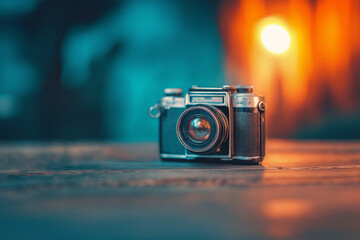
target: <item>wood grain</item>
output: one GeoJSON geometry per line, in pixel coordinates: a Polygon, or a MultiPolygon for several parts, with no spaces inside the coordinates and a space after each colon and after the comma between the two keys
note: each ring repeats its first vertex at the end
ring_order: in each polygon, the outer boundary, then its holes
{"type": "Polygon", "coordinates": [[[139,239],[235,239],[360,239],[360,141],[336,142],[269,140],[267,146],[267,155],[262,165],[258,166],[221,164],[206,164],[186,162],[164,162],[159,159],[156,143],[142,143],[132,144],[83,142],[71,143],[1,143],[0,148],[0,239],[139,239]]]}

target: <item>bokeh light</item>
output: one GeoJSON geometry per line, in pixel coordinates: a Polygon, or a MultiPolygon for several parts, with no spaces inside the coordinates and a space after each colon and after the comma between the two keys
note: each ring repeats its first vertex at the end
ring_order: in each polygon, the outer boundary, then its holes
{"type": "Polygon", "coordinates": [[[269,25],[264,28],[261,33],[261,38],[262,42],[266,49],[274,53],[280,53],[284,52],[289,48],[290,44],[290,37],[287,31],[282,27],[278,25],[269,25]]]}

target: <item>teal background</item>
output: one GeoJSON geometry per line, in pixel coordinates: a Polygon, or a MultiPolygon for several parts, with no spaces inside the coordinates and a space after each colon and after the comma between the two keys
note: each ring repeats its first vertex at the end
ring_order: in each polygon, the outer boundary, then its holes
{"type": "MultiPolygon", "coordinates": [[[[163,89],[170,87],[183,88],[185,92],[191,85],[208,86],[219,86],[226,84],[224,47],[219,30],[219,11],[223,1],[217,0],[102,0],[0,0],[0,141],[25,140],[103,140],[127,142],[140,141],[158,141],[158,121],[148,116],[149,107],[155,104],[163,95],[163,89]]],[[[327,88],[323,88],[325,94],[323,101],[318,103],[321,116],[318,121],[300,122],[294,132],[282,132],[273,131],[267,137],[313,139],[360,139],[360,108],[355,108],[343,113],[335,108],[330,94],[326,95],[327,88]]],[[[360,76],[359,65],[360,59],[357,55],[349,66],[349,71],[353,76],[355,82],[360,76]]],[[[269,106],[274,111],[282,111],[280,115],[291,114],[292,109],[286,109],[269,106]]],[[[267,129],[274,127],[268,124],[267,129]]]]}
{"type": "Polygon", "coordinates": [[[72,1],[41,0],[1,0],[0,5],[0,140],[25,139],[104,139],[124,141],[157,141],[157,122],[148,116],[148,108],[157,102],[166,87],[178,87],[186,89],[193,84],[208,86],[222,85],[224,80],[222,46],[218,28],[218,15],[219,1],[195,1],[137,0],[115,1],[76,0],[72,1]]]}

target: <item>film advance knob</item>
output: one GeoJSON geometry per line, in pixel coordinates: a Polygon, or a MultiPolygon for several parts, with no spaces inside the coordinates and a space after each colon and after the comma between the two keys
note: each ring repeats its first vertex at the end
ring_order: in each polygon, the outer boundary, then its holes
{"type": "Polygon", "coordinates": [[[181,97],[183,92],[184,91],[180,88],[166,88],[164,91],[165,95],[168,96],[181,97]]]}
{"type": "Polygon", "coordinates": [[[237,92],[240,93],[252,93],[253,91],[253,86],[251,85],[236,85],[237,92]]]}

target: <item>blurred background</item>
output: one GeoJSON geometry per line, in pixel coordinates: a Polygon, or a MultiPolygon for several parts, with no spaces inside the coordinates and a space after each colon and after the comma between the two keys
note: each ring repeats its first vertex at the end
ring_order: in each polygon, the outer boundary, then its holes
{"type": "Polygon", "coordinates": [[[360,2],[356,0],[319,0],[227,0],[222,1],[206,0],[125,0],[121,1],[107,0],[1,0],[0,5],[0,140],[55,140],[98,139],[122,141],[157,141],[158,121],[148,117],[148,109],[163,96],[163,89],[169,87],[179,87],[187,90],[190,85],[211,86],[220,86],[224,84],[253,84],[255,92],[266,96],[268,106],[267,117],[267,131],[269,137],[318,139],[360,139],[360,2]]]}

